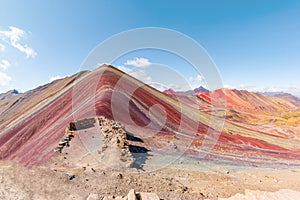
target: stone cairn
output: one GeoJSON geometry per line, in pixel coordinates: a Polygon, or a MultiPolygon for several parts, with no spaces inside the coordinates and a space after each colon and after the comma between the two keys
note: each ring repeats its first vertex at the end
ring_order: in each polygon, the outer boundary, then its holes
{"type": "Polygon", "coordinates": [[[95,119],[96,118],[85,119],[74,122],[70,122],[68,126],[65,131],[65,136],[59,143],[57,147],[53,151],[61,153],[64,148],[70,146],[70,142],[76,135],[76,130],[86,129],[94,126],[97,120],[98,121],[100,129],[103,135],[102,145],[98,151],[101,161],[107,166],[121,168],[127,168],[132,166],[134,162],[134,159],[130,151],[128,142],[126,132],[120,123],[113,120],[110,120],[102,116],[95,119]]]}
{"type": "Polygon", "coordinates": [[[75,130],[77,130],[72,127],[75,127],[72,121],[67,128],[65,130],[65,136],[59,143],[57,147],[55,147],[54,152],[57,152],[62,153],[62,151],[64,147],[68,147],[70,146],[70,142],[75,136],[75,130]]]}
{"type": "Polygon", "coordinates": [[[102,146],[100,150],[98,152],[100,155],[101,160],[111,167],[130,167],[133,165],[134,159],[129,149],[129,145],[127,139],[126,133],[124,129],[121,124],[113,120],[110,120],[102,116],[98,118],[101,131],[103,134],[102,146]]]}
{"type": "Polygon", "coordinates": [[[65,147],[69,147],[70,145],[70,141],[75,137],[75,133],[77,130],[86,129],[92,127],[93,127],[96,122],[97,121],[93,118],[88,118],[90,119],[85,119],[77,121],[71,122],[70,122],[68,126],[65,130],[65,136],[59,143],[57,147],[55,147],[54,151],[57,152],[62,153],[63,148],[65,147]]]}

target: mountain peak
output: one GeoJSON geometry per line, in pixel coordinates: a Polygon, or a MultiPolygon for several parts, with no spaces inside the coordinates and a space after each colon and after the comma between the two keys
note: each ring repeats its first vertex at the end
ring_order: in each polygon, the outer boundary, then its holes
{"type": "Polygon", "coordinates": [[[202,86],[199,87],[194,89],[194,92],[197,93],[195,94],[204,92],[208,92],[210,91],[202,86]]]}
{"type": "Polygon", "coordinates": [[[19,94],[18,90],[14,89],[13,89],[11,90],[10,90],[6,92],[1,94],[2,95],[10,95],[19,94]]]}
{"type": "Polygon", "coordinates": [[[164,93],[172,95],[175,95],[176,93],[173,89],[169,88],[171,89],[168,89],[162,92],[164,93]]]}

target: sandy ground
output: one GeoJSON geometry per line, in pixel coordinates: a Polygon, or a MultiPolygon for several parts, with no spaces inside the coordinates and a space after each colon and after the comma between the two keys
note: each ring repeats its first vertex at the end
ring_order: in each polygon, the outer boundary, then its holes
{"type": "MultiPolygon", "coordinates": [[[[133,168],[127,169],[111,169],[99,164],[88,165],[79,167],[72,166],[59,156],[54,157],[50,162],[45,165],[27,169],[15,163],[8,161],[0,161],[0,199],[63,199],[86,199],[91,193],[109,196],[126,196],[130,189],[134,189],[141,192],[154,192],[158,194],[161,199],[193,199],[197,200],[206,199],[218,199],[232,197],[229,199],[254,199],[254,194],[261,195],[262,199],[266,193],[260,193],[260,191],[278,192],[271,194],[270,198],[263,199],[275,199],[274,195],[280,196],[286,192],[291,194],[295,191],[300,190],[300,169],[285,169],[253,168],[214,164],[207,162],[182,157],[169,165],[159,165],[157,161],[153,161],[157,156],[153,155],[145,165],[147,172],[133,168]],[[245,191],[251,198],[244,197],[245,191]],[[75,175],[74,179],[70,180],[70,175],[75,175]],[[258,190],[258,193],[253,193],[253,190],[258,190]],[[288,189],[278,193],[281,189],[288,189]],[[152,168],[151,167],[151,158],[152,160],[152,168]],[[157,163],[155,167],[153,163],[157,163]]],[[[299,195],[297,192],[292,195],[299,195]]]]}

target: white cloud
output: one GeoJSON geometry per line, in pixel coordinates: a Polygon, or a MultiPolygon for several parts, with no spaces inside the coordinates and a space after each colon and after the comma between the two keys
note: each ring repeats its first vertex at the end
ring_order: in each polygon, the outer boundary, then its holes
{"type": "Polygon", "coordinates": [[[148,85],[152,87],[157,89],[157,90],[161,91],[161,92],[166,90],[170,88],[168,87],[167,86],[160,83],[154,82],[149,82],[148,85]]]}
{"type": "Polygon", "coordinates": [[[4,52],[5,50],[5,46],[4,45],[0,43],[0,52],[4,52]]]}
{"type": "Polygon", "coordinates": [[[129,68],[122,65],[123,66],[118,66],[117,68],[122,71],[128,74],[145,83],[148,83],[152,81],[151,75],[150,77],[145,70],[141,69],[134,69],[134,70],[129,68]]]}
{"type": "Polygon", "coordinates": [[[222,86],[224,87],[222,88],[229,88],[227,89],[235,88],[233,86],[226,84],[222,86]]]}
{"type": "Polygon", "coordinates": [[[189,81],[192,82],[200,82],[204,81],[204,78],[200,75],[195,76],[197,77],[191,77],[193,76],[189,77],[189,81]]]}
{"type": "Polygon", "coordinates": [[[270,88],[266,88],[259,90],[262,92],[283,92],[292,94],[297,96],[300,97],[300,88],[294,87],[268,87],[270,88]]]}
{"type": "Polygon", "coordinates": [[[151,82],[146,83],[150,86],[157,89],[158,90],[162,92],[166,90],[171,89],[175,91],[177,91],[183,88],[178,85],[174,84],[169,84],[165,85],[161,83],[155,82],[149,81],[151,82]]]}
{"type": "Polygon", "coordinates": [[[125,64],[126,65],[131,65],[137,67],[145,67],[151,65],[151,63],[148,59],[144,58],[135,58],[132,60],[127,60],[125,64]]]}
{"type": "Polygon", "coordinates": [[[0,34],[2,41],[9,43],[12,46],[20,51],[20,52],[25,53],[27,58],[31,57],[34,58],[37,54],[34,49],[33,49],[26,44],[21,44],[20,41],[25,35],[25,31],[16,27],[12,26],[10,26],[8,31],[4,31],[0,30],[0,34]]]}
{"type": "Polygon", "coordinates": [[[10,67],[11,64],[9,63],[10,62],[4,59],[2,59],[0,63],[0,68],[4,70],[5,70],[9,67],[10,67]]]}
{"type": "Polygon", "coordinates": [[[174,90],[178,90],[182,89],[181,86],[174,84],[168,84],[168,87],[174,90]]]}
{"type": "Polygon", "coordinates": [[[2,72],[0,72],[0,86],[7,86],[11,80],[11,77],[2,72]]]}
{"type": "Polygon", "coordinates": [[[245,90],[253,92],[283,92],[292,94],[296,96],[300,97],[300,88],[298,87],[257,87],[257,86],[241,84],[242,85],[236,86],[228,85],[224,85],[224,88],[235,89],[241,90],[245,90]]]}
{"type": "Polygon", "coordinates": [[[50,78],[50,82],[51,82],[58,79],[64,78],[64,77],[57,75],[58,76],[54,76],[50,78]]]}
{"type": "Polygon", "coordinates": [[[123,65],[119,66],[117,68],[122,71],[128,74],[133,71],[131,70],[133,69],[128,68],[123,65]]]}

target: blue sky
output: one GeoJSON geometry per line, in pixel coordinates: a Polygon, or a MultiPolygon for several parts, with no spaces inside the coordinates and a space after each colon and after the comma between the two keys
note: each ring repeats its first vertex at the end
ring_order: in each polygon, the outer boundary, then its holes
{"type": "MultiPolygon", "coordinates": [[[[52,77],[61,77],[76,73],[87,56],[97,45],[114,34],[131,29],[145,27],[160,27],[172,29],[183,33],[194,39],[205,48],[216,64],[225,86],[227,87],[257,91],[285,91],[300,95],[300,37],[300,1],[293,1],[263,0],[235,1],[231,0],[225,1],[139,1],[135,0],[121,1],[45,1],[30,0],[22,2],[11,0],[0,0],[0,93],[12,88],[23,92],[49,82],[52,77]]],[[[141,58],[150,63],[158,63],[169,66],[179,73],[194,86],[205,84],[199,76],[183,61],[165,53],[154,53],[150,51],[138,51],[123,56],[113,64],[117,66],[123,66],[132,73],[136,63],[141,58]]],[[[147,75],[140,77],[147,79],[147,75]]]]}

